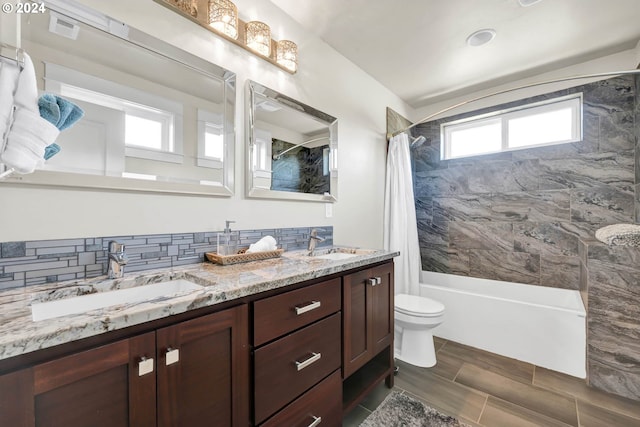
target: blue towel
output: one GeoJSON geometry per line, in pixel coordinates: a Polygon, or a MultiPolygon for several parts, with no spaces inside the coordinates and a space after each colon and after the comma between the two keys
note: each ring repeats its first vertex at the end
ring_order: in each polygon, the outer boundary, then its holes
{"type": "MultiPolygon", "coordinates": [[[[45,93],[39,98],[38,103],[40,116],[56,126],[61,131],[70,127],[83,117],[84,111],[77,105],[56,95],[45,93]]],[[[46,147],[44,157],[46,161],[61,150],[60,146],[54,143],[46,147]]]]}
{"type": "Polygon", "coordinates": [[[45,149],[44,159],[47,160],[49,159],[59,152],[61,149],[59,145],[55,143],[48,145],[45,149]]]}
{"type": "Polygon", "coordinates": [[[38,103],[40,114],[43,118],[55,125],[61,131],[70,127],[76,122],[83,117],[84,112],[79,106],[56,95],[45,93],[39,98],[38,103]]]}

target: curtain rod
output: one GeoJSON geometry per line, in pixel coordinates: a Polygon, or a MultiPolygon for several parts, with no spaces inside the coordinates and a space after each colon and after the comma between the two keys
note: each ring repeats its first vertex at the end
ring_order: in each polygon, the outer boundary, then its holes
{"type": "Polygon", "coordinates": [[[278,160],[285,154],[294,149],[305,145],[314,142],[326,139],[330,139],[330,136],[322,136],[324,137],[319,137],[314,139],[308,140],[293,146],[282,152],[277,154],[274,154],[272,157],[273,160],[278,160]]]}
{"type": "Polygon", "coordinates": [[[536,86],[566,81],[591,78],[624,75],[640,74],[640,69],[633,70],[628,70],[612,72],[598,73],[570,76],[532,83],[498,91],[466,100],[447,107],[429,115],[401,130],[392,133],[391,137],[407,131],[439,115],[467,104],[487,98],[511,92],[536,86]]]}

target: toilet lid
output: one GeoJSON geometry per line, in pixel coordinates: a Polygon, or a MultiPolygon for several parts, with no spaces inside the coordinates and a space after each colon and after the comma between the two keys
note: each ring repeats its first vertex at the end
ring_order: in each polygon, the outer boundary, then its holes
{"type": "Polygon", "coordinates": [[[439,315],[443,313],[445,308],[443,304],[437,301],[427,298],[413,295],[401,294],[395,295],[395,310],[405,314],[420,317],[431,317],[439,315]]]}

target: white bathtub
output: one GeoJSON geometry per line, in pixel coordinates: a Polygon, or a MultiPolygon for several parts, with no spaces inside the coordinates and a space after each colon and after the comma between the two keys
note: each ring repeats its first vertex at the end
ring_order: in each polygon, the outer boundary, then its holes
{"type": "Polygon", "coordinates": [[[434,330],[434,335],[446,339],[526,362],[581,378],[586,378],[586,333],[585,310],[580,294],[576,291],[465,277],[425,271],[421,272],[421,295],[440,301],[445,305],[444,322],[434,330]]]}

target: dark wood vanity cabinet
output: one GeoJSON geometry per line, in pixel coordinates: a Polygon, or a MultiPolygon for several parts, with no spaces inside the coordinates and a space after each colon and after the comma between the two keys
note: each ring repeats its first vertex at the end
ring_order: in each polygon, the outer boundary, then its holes
{"type": "Polygon", "coordinates": [[[248,316],[246,304],[211,314],[57,359],[15,372],[0,376],[0,426],[23,427],[101,427],[210,426],[215,419],[215,426],[246,426],[250,424],[249,401],[249,381],[248,316]]]}
{"type": "Polygon", "coordinates": [[[393,384],[393,261],[387,261],[292,287],[242,299],[235,307],[196,313],[183,313],[175,320],[161,319],[110,335],[93,337],[91,343],[70,343],[38,352],[10,365],[0,364],[5,373],[0,375],[0,427],[147,427],[252,426],[278,427],[339,426],[344,415],[385,378],[390,388],[393,384]]]}
{"type": "Polygon", "coordinates": [[[342,323],[341,318],[341,278],[336,278],[254,302],[254,408],[256,425],[279,426],[340,425],[342,417],[342,384],[340,380],[342,323]]]}
{"type": "Polygon", "coordinates": [[[387,263],[365,269],[343,276],[343,377],[345,381],[345,395],[344,408],[346,413],[384,377],[389,388],[393,386],[394,297],[393,262],[387,263]]]}
{"type": "Polygon", "coordinates": [[[141,376],[138,371],[143,358],[153,361],[155,354],[155,333],[142,335],[71,355],[0,377],[0,425],[20,427],[42,426],[53,427],[122,427],[129,426],[152,427],[156,425],[155,371],[141,376]]]}
{"type": "Polygon", "coordinates": [[[158,427],[243,426],[249,425],[249,362],[248,317],[247,304],[241,306],[179,323],[156,331],[157,349],[157,407],[158,427]]]}

